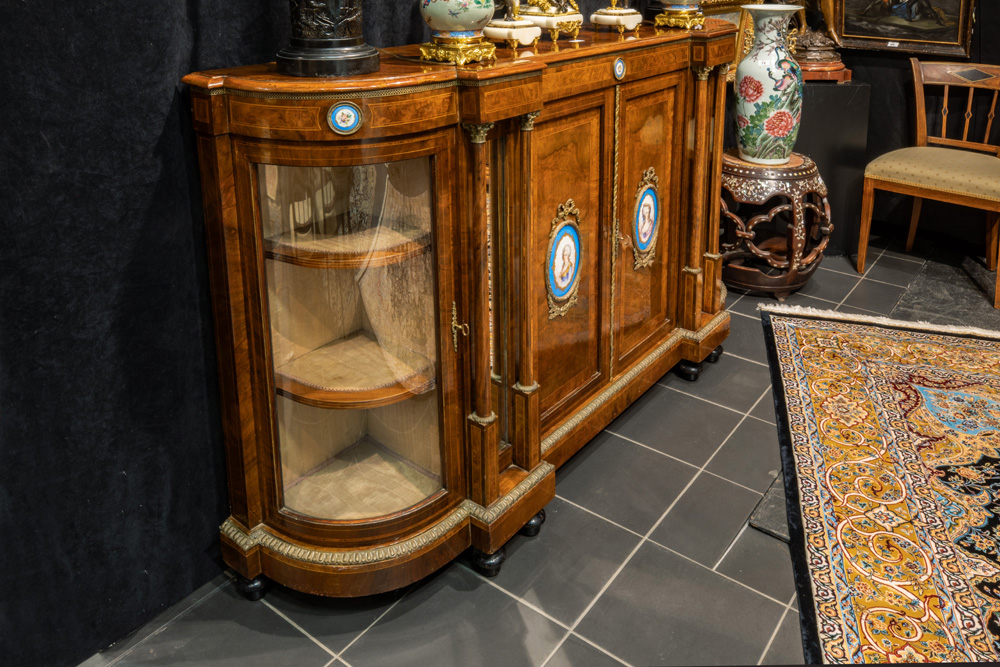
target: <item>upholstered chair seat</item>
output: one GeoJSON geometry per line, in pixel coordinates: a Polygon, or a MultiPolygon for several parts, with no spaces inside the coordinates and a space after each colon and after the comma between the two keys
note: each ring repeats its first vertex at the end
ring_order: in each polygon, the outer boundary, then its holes
{"type": "Polygon", "coordinates": [[[990,138],[998,133],[994,121],[1000,96],[1000,66],[977,63],[923,62],[911,57],[916,105],[916,146],[894,150],[871,161],[865,171],[857,259],[857,272],[864,273],[876,190],[913,196],[913,205],[905,248],[908,253],[912,250],[924,198],[986,211],[986,268],[997,272],[994,291],[994,307],[1000,308],[1000,220],[1000,149],[990,138]],[[944,88],[938,118],[935,123],[941,135],[929,134],[924,87],[944,88]],[[966,102],[965,114],[952,120],[949,131],[949,93],[966,102]],[[973,122],[978,111],[986,112],[985,123],[973,122]]]}
{"type": "Polygon", "coordinates": [[[867,165],[865,176],[910,186],[926,188],[941,192],[947,192],[1000,202],[1000,158],[990,155],[948,148],[928,146],[916,146],[892,151],[877,158],[867,165]]]}

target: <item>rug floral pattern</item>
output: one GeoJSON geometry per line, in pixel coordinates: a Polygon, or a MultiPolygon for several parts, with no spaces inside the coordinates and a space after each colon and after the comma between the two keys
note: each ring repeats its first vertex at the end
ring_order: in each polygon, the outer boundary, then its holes
{"type": "Polygon", "coordinates": [[[784,392],[819,642],[825,663],[998,661],[1000,651],[1000,340],[774,314],[770,318],[784,392]]]}

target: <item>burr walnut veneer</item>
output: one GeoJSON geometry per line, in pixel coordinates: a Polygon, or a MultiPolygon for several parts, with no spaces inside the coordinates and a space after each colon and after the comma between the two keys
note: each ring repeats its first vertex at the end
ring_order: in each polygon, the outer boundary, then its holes
{"type": "Polygon", "coordinates": [[[263,576],[303,591],[332,596],[356,596],[398,588],[437,569],[471,547],[483,568],[496,567],[505,542],[518,530],[535,530],[555,489],[555,470],[676,363],[700,364],[728,334],[718,251],[718,203],[726,64],[734,59],[733,25],[709,19],[702,31],[643,29],[628,37],[583,31],[578,42],[541,43],[535,50],[498,50],[497,62],[459,67],[420,63],[416,45],[386,50],[378,73],[335,79],[286,78],[268,64],[188,75],[202,172],[232,514],[221,528],[224,559],[248,581],[263,576]]]}

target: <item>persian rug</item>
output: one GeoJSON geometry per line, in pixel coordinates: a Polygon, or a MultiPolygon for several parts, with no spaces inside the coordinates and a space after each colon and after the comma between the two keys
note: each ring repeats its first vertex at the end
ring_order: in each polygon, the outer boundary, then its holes
{"type": "Polygon", "coordinates": [[[839,313],[782,307],[762,308],[787,493],[789,526],[807,662],[816,663],[1000,661],[1000,333],[857,317],[839,313]]]}

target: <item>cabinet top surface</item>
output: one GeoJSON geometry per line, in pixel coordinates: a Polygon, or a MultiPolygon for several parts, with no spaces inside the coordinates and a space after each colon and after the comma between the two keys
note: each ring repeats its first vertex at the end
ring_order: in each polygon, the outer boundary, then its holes
{"type": "Polygon", "coordinates": [[[571,41],[565,37],[556,42],[542,40],[535,49],[526,48],[511,50],[497,46],[497,60],[460,66],[427,62],[419,60],[419,45],[409,45],[382,49],[380,70],[370,74],[331,78],[287,76],[277,73],[274,63],[196,72],[188,75],[182,80],[192,86],[209,90],[227,89],[261,93],[280,91],[284,93],[345,93],[376,89],[399,88],[449,82],[482,85],[494,79],[538,73],[548,67],[630,50],[649,48],[674,42],[699,41],[727,37],[736,31],[731,22],[715,19],[706,19],[704,29],[695,31],[656,28],[644,25],[637,34],[629,33],[623,37],[612,31],[582,30],[578,40],[571,41]]]}

